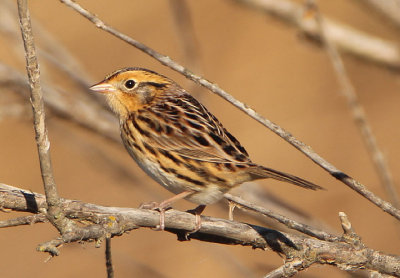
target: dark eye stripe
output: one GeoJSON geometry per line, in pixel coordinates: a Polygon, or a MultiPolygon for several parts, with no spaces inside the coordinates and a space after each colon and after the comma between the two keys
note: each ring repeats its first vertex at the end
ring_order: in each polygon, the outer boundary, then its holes
{"type": "Polygon", "coordinates": [[[155,87],[158,88],[162,88],[167,86],[168,84],[169,83],[165,83],[149,82],[142,82],[142,84],[150,85],[155,87]]]}

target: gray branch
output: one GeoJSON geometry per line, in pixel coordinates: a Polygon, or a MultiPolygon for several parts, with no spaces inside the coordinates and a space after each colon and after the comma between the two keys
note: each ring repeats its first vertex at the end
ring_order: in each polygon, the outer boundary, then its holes
{"type": "MultiPolygon", "coordinates": [[[[224,244],[249,246],[253,248],[269,249],[285,257],[286,263],[297,261],[303,263],[294,265],[296,271],[307,268],[316,263],[333,265],[345,270],[367,269],[394,276],[400,277],[400,257],[383,253],[369,248],[363,245],[358,236],[353,233],[346,233],[339,240],[330,242],[300,235],[281,232],[258,226],[215,218],[202,216],[202,227],[197,233],[187,234],[195,228],[195,215],[170,209],[166,213],[165,221],[166,231],[177,234],[179,240],[188,240],[193,239],[210,242],[224,244]]],[[[53,240],[45,244],[40,245],[39,249],[51,252],[57,252],[56,247],[64,243],[79,241],[101,241],[106,235],[119,236],[130,230],[141,228],[155,228],[159,223],[159,212],[152,210],[111,207],[106,207],[74,200],[61,199],[61,204],[66,216],[70,219],[94,223],[86,227],[86,234],[72,234],[67,238],[53,240]]],[[[0,183],[0,206],[6,209],[36,213],[46,208],[46,201],[43,195],[0,183]]],[[[345,219],[342,213],[340,219],[345,219]]]]}

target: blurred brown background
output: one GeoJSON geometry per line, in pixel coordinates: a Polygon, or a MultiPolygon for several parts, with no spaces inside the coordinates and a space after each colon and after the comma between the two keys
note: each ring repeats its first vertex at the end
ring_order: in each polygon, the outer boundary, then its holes
{"type": "MultiPolygon", "coordinates": [[[[320,47],[303,37],[298,30],[276,19],[231,1],[188,0],[198,51],[199,69],[204,76],[282,127],[307,144],[328,161],[366,185],[379,196],[387,199],[344,98],[340,95],[337,80],[327,55],[320,47]]],[[[388,253],[400,254],[399,230],[394,219],[336,180],[280,138],[217,96],[197,86],[138,50],[98,29],[74,11],[57,1],[30,1],[33,29],[37,23],[69,51],[92,78],[89,82],[99,81],[113,70],[128,66],[146,67],[171,77],[186,88],[195,91],[197,96],[244,145],[255,162],[303,177],[325,187],[327,192],[311,192],[273,181],[260,181],[261,186],[278,197],[340,233],[339,210],[347,213],[355,229],[369,247],[388,253]]],[[[111,206],[137,207],[141,202],[162,200],[172,195],[146,176],[131,159],[120,143],[116,144],[76,124],[49,111],[48,124],[54,170],[59,192],[62,197],[111,206]]],[[[113,240],[113,259],[116,277],[260,277],[282,264],[282,258],[271,251],[252,250],[248,247],[218,245],[194,241],[179,242],[169,233],[140,229],[113,240]]],[[[105,277],[104,247],[96,249],[93,243],[67,245],[61,248],[61,256],[44,263],[48,255],[34,251],[37,245],[58,235],[50,224],[38,224],[30,226],[1,229],[0,277],[105,277]]],[[[396,182],[399,183],[400,137],[399,80],[397,72],[344,54],[345,65],[396,182]]],[[[170,2],[153,0],[97,1],[83,1],[78,2],[119,30],[185,65],[194,64],[184,54],[181,37],[172,13],[170,2]]],[[[0,108],[6,115],[0,119],[0,182],[43,193],[30,109],[20,104],[30,102],[12,90],[0,87],[0,108]],[[23,113],[13,113],[11,108],[20,109],[23,113]]],[[[318,3],[323,14],[375,36],[398,43],[400,30],[375,11],[353,0],[322,0],[318,3]]],[[[24,73],[23,47],[3,31],[0,40],[0,61],[24,73]]],[[[313,266],[298,277],[347,277],[346,273],[329,266],[313,266]]],[[[74,97],[74,88],[66,76],[42,67],[42,77],[52,78],[53,84],[65,89],[74,97]]],[[[206,208],[204,215],[227,218],[227,204],[223,202],[206,208]]],[[[173,207],[184,210],[193,208],[193,204],[181,200],[173,207]]],[[[263,223],[238,213],[237,220],[263,225],[263,223]]],[[[1,213],[1,220],[16,217],[15,213],[1,213]]],[[[46,44],[37,37],[35,42],[45,48],[46,44]]],[[[17,25],[18,19],[9,13],[13,23],[17,25]]],[[[15,1],[5,1],[12,7],[15,1]]]]}

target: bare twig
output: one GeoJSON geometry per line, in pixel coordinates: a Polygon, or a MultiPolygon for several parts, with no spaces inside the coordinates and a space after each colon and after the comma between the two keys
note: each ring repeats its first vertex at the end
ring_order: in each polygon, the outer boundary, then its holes
{"type": "Polygon", "coordinates": [[[107,277],[109,278],[113,278],[114,276],[114,272],[112,263],[111,250],[111,238],[107,237],[106,238],[105,255],[106,259],[106,263],[107,277]]]}
{"type": "Polygon", "coordinates": [[[40,223],[47,222],[47,218],[46,215],[42,214],[33,214],[35,215],[30,215],[16,218],[2,221],[0,221],[0,228],[4,228],[17,226],[26,225],[31,225],[36,223],[40,223]]]}
{"type": "MultiPolygon", "coordinates": [[[[309,267],[314,263],[335,265],[344,270],[368,269],[400,277],[400,257],[383,253],[361,245],[356,246],[346,241],[330,242],[308,237],[276,231],[258,226],[203,216],[202,221],[202,226],[198,232],[189,235],[189,239],[194,239],[217,243],[241,245],[264,249],[269,248],[278,253],[284,255],[287,260],[292,261],[307,262],[300,267],[296,266],[296,270],[309,267]]],[[[93,222],[90,232],[82,235],[82,237],[72,236],[67,239],[56,239],[39,247],[49,252],[59,252],[55,247],[68,242],[98,240],[99,231],[112,236],[118,236],[127,231],[141,227],[154,227],[159,224],[159,213],[153,210],[107,207],[72,200],[62,199],[61,202],[67,218],[93,222]]],[[[44,209],[46,205],[45,196],[3,184],[0,184],[0,206],[9,209],[29,212],[44,209]],[[31,199],[29,204],[27,198],[31,199]]],[[[195,226],[195,216],[189,213],[177,211],[172,209],[166,212],[165,223],[166,231],[177,234],[179,239],[184,240],[187,231],[192,231],[195,226]]]]}
{"type": "Polygon", "coordinates": [[[288,227],[289,228],[319,239],[327,241],[337,241],[339,238],[324,231],[313,228],[307,225],[303,224],[279,214],[267,209],[250,203],[236,196],[226,193],[224,196],[226,199],[237,204],[237,207],[251,210],[259,213],[268,217],[272,218],[288,227]]]}
{"type": "Polygon", "coordinates": [[[370,155],[382,184],[386,191],[389,199],[398,208],[400,208],[400,202],[393,179],[384,157],[378,145],[361,103],[360,102],[356,92],[349,78],[341,56],[335,46],[327,35],[326,30],[326,23],[314,1],[308,1],[308,12],[314,13],[322,41],[325,47],[334,68],[340,86],[341,92],[346,98],[348,106],[352,113],[354,121],[360,132],[370,155]]]}
{"type": "Polygon", "coordinates": [[[265,118],[247,105],[239,101],[215,84],[191,72],[167,56],[161,54],[141,43],[120,32],[106,24],[96,16],[83,8],[78,4],[70,0],[59,0],[63,3],[74,9],[93,23],[99,28],[117,37],[144,52],[170,68],[182,74],[186,77],[198,83],[226,100],[244,112],[251,117],[271,130],[299,150],[317,164],[328,172],[334,177],[339,180],[389,214],[400,220],[400,210],[396,208],[391,204],[383,200],[370,191],[363,185],[359,182],[338,169],[312,150],[311,147],[303,143],[279,126],[265,118]]]}
{"type": "Polygon", "coordinates": [[[305,268],[307,268],[303,266],[304,261],[295,260],[297,261],[293,261],[286,263],[280,267],[271,272],[264,276],[264,278],[274,278],[287,277],[291,277],[299,272],[305,268]]]}
{"type": "Polygon", "coordinates": [[[19,14],[21,31],[24,43],[28,77],[31,90],[31,101],[34,119],[34,126],[42,176],[46,197],[46,201],[48,205],[48,213],[49,219],[61,233],[64,220],[63,212],[60,207],[60,199],[58,195],[54,179],[50,155],[50,143],[48,138],[45,120],[44,103],[41,88],[39,66],[37,61],[29,12],[27,4],[27,0],[18,0],[18,10],[19,14]]]}
{"type": "MultiPolygon", "coordinates": [[[[381,65],[396,69],[400,69],[400,49],[395,43],[370,35],[343,24],[330,19],[326,19],[326,33],[329,38],[336,47],[341,50],[349,53],[368,61],[374,62],[381,65]]],[[[309,36],[313,38],[320,39],[317,23],[311,20],[305,20],[303,15],[304,11],[303,6],[288,0],[282,0],[278,1],[272,0],[233,0],[262,12],[273,15],[296,27],[309,36]]]]}

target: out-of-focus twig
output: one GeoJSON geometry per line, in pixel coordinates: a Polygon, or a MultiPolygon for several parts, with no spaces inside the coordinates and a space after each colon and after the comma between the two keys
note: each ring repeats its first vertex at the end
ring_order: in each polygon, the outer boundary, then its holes
{"type": "MultiPolygon", "coordinates": [[[[106,138],[119,142],[118,124],[115,118],[109,111],[105,110],[97,103],[84,94],[76,95],[71,98],[71,93],[63,91],[62,89],[51,86],[43,83],[44,99],[45,103],[55,112],[64,117],[69,118],[81,125],[89,129],[101,134],[106,138]]],[[[16,70],[4,64],[0,63],[0,86],[14,87],[18,90],[15,90],[25,96],[29,95],[28,91],[29,87],[25,76],[24,76],[16,70]]]]}
{"type": "MultiPolygon", "coordinates": [[[[190,10],[188,6],[187,0],[170,0],[170,5],[178,36],[180,40],[183,50],[185,57],[185,64],[195,72],[201,72],[200,59],[199,43],[195,35],[195,31],[192,20],[190,10]]],[[[196,97],[199,97],[198,92],[199,87],[191,83],[192,88],[188,89],[192,92],[191,93],[196,95],[196,97]]]]}
{"type": "MultiPolygon", "coordinates": [[[[400,69],[400,48],[394,43],[365,33],[346,25],[327,18],[325,20],[325,27],[326,35],[330,40],[339,50],[344,51],[368,61],[374,62],[381,65],[396,69],[400,69]]],[[[321,39],[316,20],[304,20],[304,7],[301,5],[288,0],[233,0],[239,3],[244,4],[254,9],[274,16],[279,19],[283,20],[296,27],[310,37],[320,40],[321,39]]]]}
{"type": "Polygon", "coordinates": [[[345,96],[349,108],[353,116],[356,125],[360,132],[365,143],[381,182],[387,193],[388,197],[397,208],[400,208],[400,202],[393,179],[384,157],[378,145],[362,105],[350,80],[342,59],[338,51],[326,33],[326,26],[325,19],[321,14],[316,3],[312,0],[308,1],[306,6],[308,10],[305,12],[309,14],[304,18],[315,18],[319,28],[320,36],[334,68],[340,87],[340,91],[345,96]]]}
{"type": "Polygon", "coordinates": [[[381,13],[387,18],[391,20],[398,27],[400,27],[400,1],[398,0],[355,0],[355,2],[365,4],[375,9],[381,13]]]}
{"type": "Polygon", "coordinates": [[[239,101],[215,84],[195,74],[173,60],[169,57],[161,54],[138,41],[118,31],[112,27],[106,24],[99,18],[82,7],[77,3],[71,0],[59,0],[73,9],[89,20],[99,28],[113,35],[144,52],[157,60],[164,65],[180,73],[186,77],[200,84],[238,108],[257,121],[271,130],[300,151],[322,168],[328,172],[334,177],[339,180],[389,214],[400,220],[400,210],[396,208],[390,203],[385,201],[377,196],[358,181],[341,171],[324,159],[305,144],[297,139],[284,129],[267,119],[245,104],[239,101]]]}

